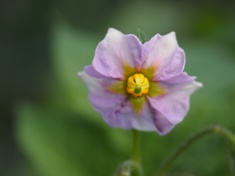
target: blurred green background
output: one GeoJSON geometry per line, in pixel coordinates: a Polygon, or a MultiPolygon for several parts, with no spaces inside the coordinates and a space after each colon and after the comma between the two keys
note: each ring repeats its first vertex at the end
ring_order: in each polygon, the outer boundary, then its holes
{"type": "MultiPolygon", "coordinates": [[[[185,120],[181,123],[170,133],[163,137],[154,132],[142,133],[141,138],[142,159],[146,176],[154,175],[161,162],[185,139],[192,133],[211,124],[219,124],[235,132],[235,21],[235,3],[231,1],[216,2],[211,0],[189,1],[147,1],[101,0],[97,1],[73,0],[20,0],[1,0],[0,5],[0,156],[0,176],[110,176],[121,162],[130,158],[131,148],[131,132],[120,129],[110,128],[92,108],[87,100],[88,92],[84,84],[77,76],[77,72],[82,70],[85,65],[89,65],[93,58],[95,49],[99,41],[103,39],[109,27],[113,27],[125,33],[132,33],[136,34],[137,28],[141,28],[150,38],[157,33],[164,35],[172,31],[176,32],[179,45],[185,50],[187,58],[186,71],[191,75],[196,75],[204,87],[191,96],[191,108],[185,120]]],[[[230,155],[231,146],[229,142],[220,136],[210,135],[198,142],[183,154],[174,164],[170,171],[180,175],[213,176],[230,175],[230,155]]]]}

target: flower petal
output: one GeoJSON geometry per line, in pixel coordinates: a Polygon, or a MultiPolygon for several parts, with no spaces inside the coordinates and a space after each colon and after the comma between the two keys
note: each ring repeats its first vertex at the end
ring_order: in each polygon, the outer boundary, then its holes
{"type": "Polygon", "coordinates": [[[152,118],[154,115],[152,110],[147,101],[145,101],[141,110],[138,114],[137,116],[136,113],[133,112],[130,116],[132,120],[132,127],[138,130],[145,131],[157,131],[156,126],[154,124],[154,119],[152,118]]]}
{"type": "Polygon", "coordinates": [[[187,76],[189,75],[185,72],[183,72],[171,78],[167,79],[164,80],[164,83],[167,83],[172,85],[175,84],[181,84],[191,82],[195,80],[197,78],[194,76],[187,76]]]}
{"type": "Polygon", "coordinates": [[[167,93],[161,96],[157,97],[148,97],[148,100],[152,108],[154,109],[163,115],[170,123],[175,124],[176,124],[183,120],[183,119],[187,113],[189,108],[189,96],[197,89],[203,86],[202,85],[202,84],[195,81],[185,82],[187,83],[177,84],[166,84],[161,86],[165,87],[165,91],[166,89],[167,93]]]}
{"type": "Polygon", "coordinates": [[[145,43],[144,42],[142,53],[142,58],[145,58],[145,62],[143,64],[143,68],[147,68],[151,67],[156,66],[156,71],[153,80],[158,81],[168,79],[176,75],[177,75],[183,71],[185,63],[185,54],[183,50],[178,46],[176,39],[175,33],[173,32],[172,32],[168,34],[163,36],[162,36],[158,34],[154,36],[151,40],[145,43]]]}
{"type": "Polygon", "coordinates": [[[153,117],[155,126],[156,126],[156,130],[160,135],[164,135],[168,133],[174,128],[175,124],[171,123],[164,115],[159,112],[155,110],[155,116],[153,117]]]}
{"type": "Polygon", "coordinates": [[[97,47],[95,53],[94,59],[92,64],[95,70],[106,76],[114,78],[119,78],[123,79],[124,77],[124,72],[123,68],[125,64],[133,68],[135,68],[140,69],[142,61],[141,54],[141,49],[142,45],[138,38],[135,36],[131,34],[125,35],[120,32],[116,30],[111,28],[112,29],[109,29],[107,34],[103,41],[100,42],[97,47]]]}
{"type": "Polygon", "coordinates": [[[88,65],[90,66],[85,66],[84,68],[84,72],[90,76],[96,78],[107,78],[107,76],[105,76],[97,71],[96,71],[92,65],[88,65]]]}
{"type": "Polygon", "coordinates": [[[89,100],[92,105],[95,109],[95,110],[99,112],[105,121],[111,126],[116,127],[120,127],[126,129],[130,129],[131,127],[131,119],[125,115],[129,113],[132,109],[130,105],[126,105],[126,99],[125,95],[116,94],[111,92],[106,89],[106,86],[108,86],[108,84],[112,83],[116,80],[106,79],[102,79],[104,78],[98,79],[90,76],[84,72],[80,72],[79,75],[83,80],[85,82],[89,89],[89,100]]]}
{"type": "Polygon", "coordinates": [[[131,120],[132,126],[132,127],[138,130],[145,131],[157,131],[160,135],[164,135],[170,131],[174,126],[171,122],[160,113],[151,107],[149,103],[146,100],[145,102],[140,113],[137,115],[132,113],[128,116],[131,117],[132,121],[131,120]]]}

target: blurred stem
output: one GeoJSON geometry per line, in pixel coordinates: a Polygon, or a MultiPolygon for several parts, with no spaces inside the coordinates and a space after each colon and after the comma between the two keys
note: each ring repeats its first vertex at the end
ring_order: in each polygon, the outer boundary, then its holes
{"type": "Polygon", "coordinates": [[[140,142],[139,131],[135,130],[133,130],[133,145],[132,158],[134,163],[135,163],[137,171],[137,175],[135,176],[141,176],[142,174],[142,168],[140,162],[140,142]]]}
{"type": "MultiPolygon", "coordinates": [[[[211,126],[204,129],[200,131],[193,135],[178,147],[168,159],[164,161],[160,168],[158,174],[155,175],[158,176],[162,176],[166,175],[167,171],[175,160],[188,148],[195,142],[208,134],[213,133],[217,134],[221,134],[226,138],[232,143],[233,147],[235,147],[235,136],[232,132],[227,129],[216,125],[217,126],[211,126]]],[[[234,151],[234,148],[233,149],[234,151]]]]}
{"type": "Polygon", "coordinates": [[[231,176],[235,176],[235,154],[233,149],[230,154],[230,166],[231,172],[231,176]]]}

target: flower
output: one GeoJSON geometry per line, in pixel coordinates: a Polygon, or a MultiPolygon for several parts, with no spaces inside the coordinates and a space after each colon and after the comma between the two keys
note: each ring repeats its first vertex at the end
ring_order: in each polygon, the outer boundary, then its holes
{"type": "Polygon", "coordinates": [[[161,136],[172,130],[175,125],[182,121],[189,109],[189,97],[194,91],[203,85],[195,81],[196,77],[189,76],[183,71],[185,63],[185,51],[178,46],[174,31],[164,36],[157,34],[149,41],[143,44],[140,41],[135,35],[130,34],[126,35],[110,27],[106,36],[98,45],[96,49],[94,59],[91,65],[85,67],[83,72],[80,72],[79,75],[87,85],[89,90],[89,100],[95,110],[99,112],[107,124],[113,127],[119,127],[125,129],[135,129],[145,131],[157,131],[161,136]]]}

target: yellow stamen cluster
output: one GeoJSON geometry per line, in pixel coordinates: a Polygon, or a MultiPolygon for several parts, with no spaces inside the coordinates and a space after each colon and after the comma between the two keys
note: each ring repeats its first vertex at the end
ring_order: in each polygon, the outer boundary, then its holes
{"type": "Polygon", "coordinates": [[[127,81],[127,87],[126,89],[128,93],[135,97],[137,97],[147,94],[149,91],[149,82],[147,78],[142,74],[141,73],[138,73],[134,74],[135,75],[129,77],[127,81]]]}

